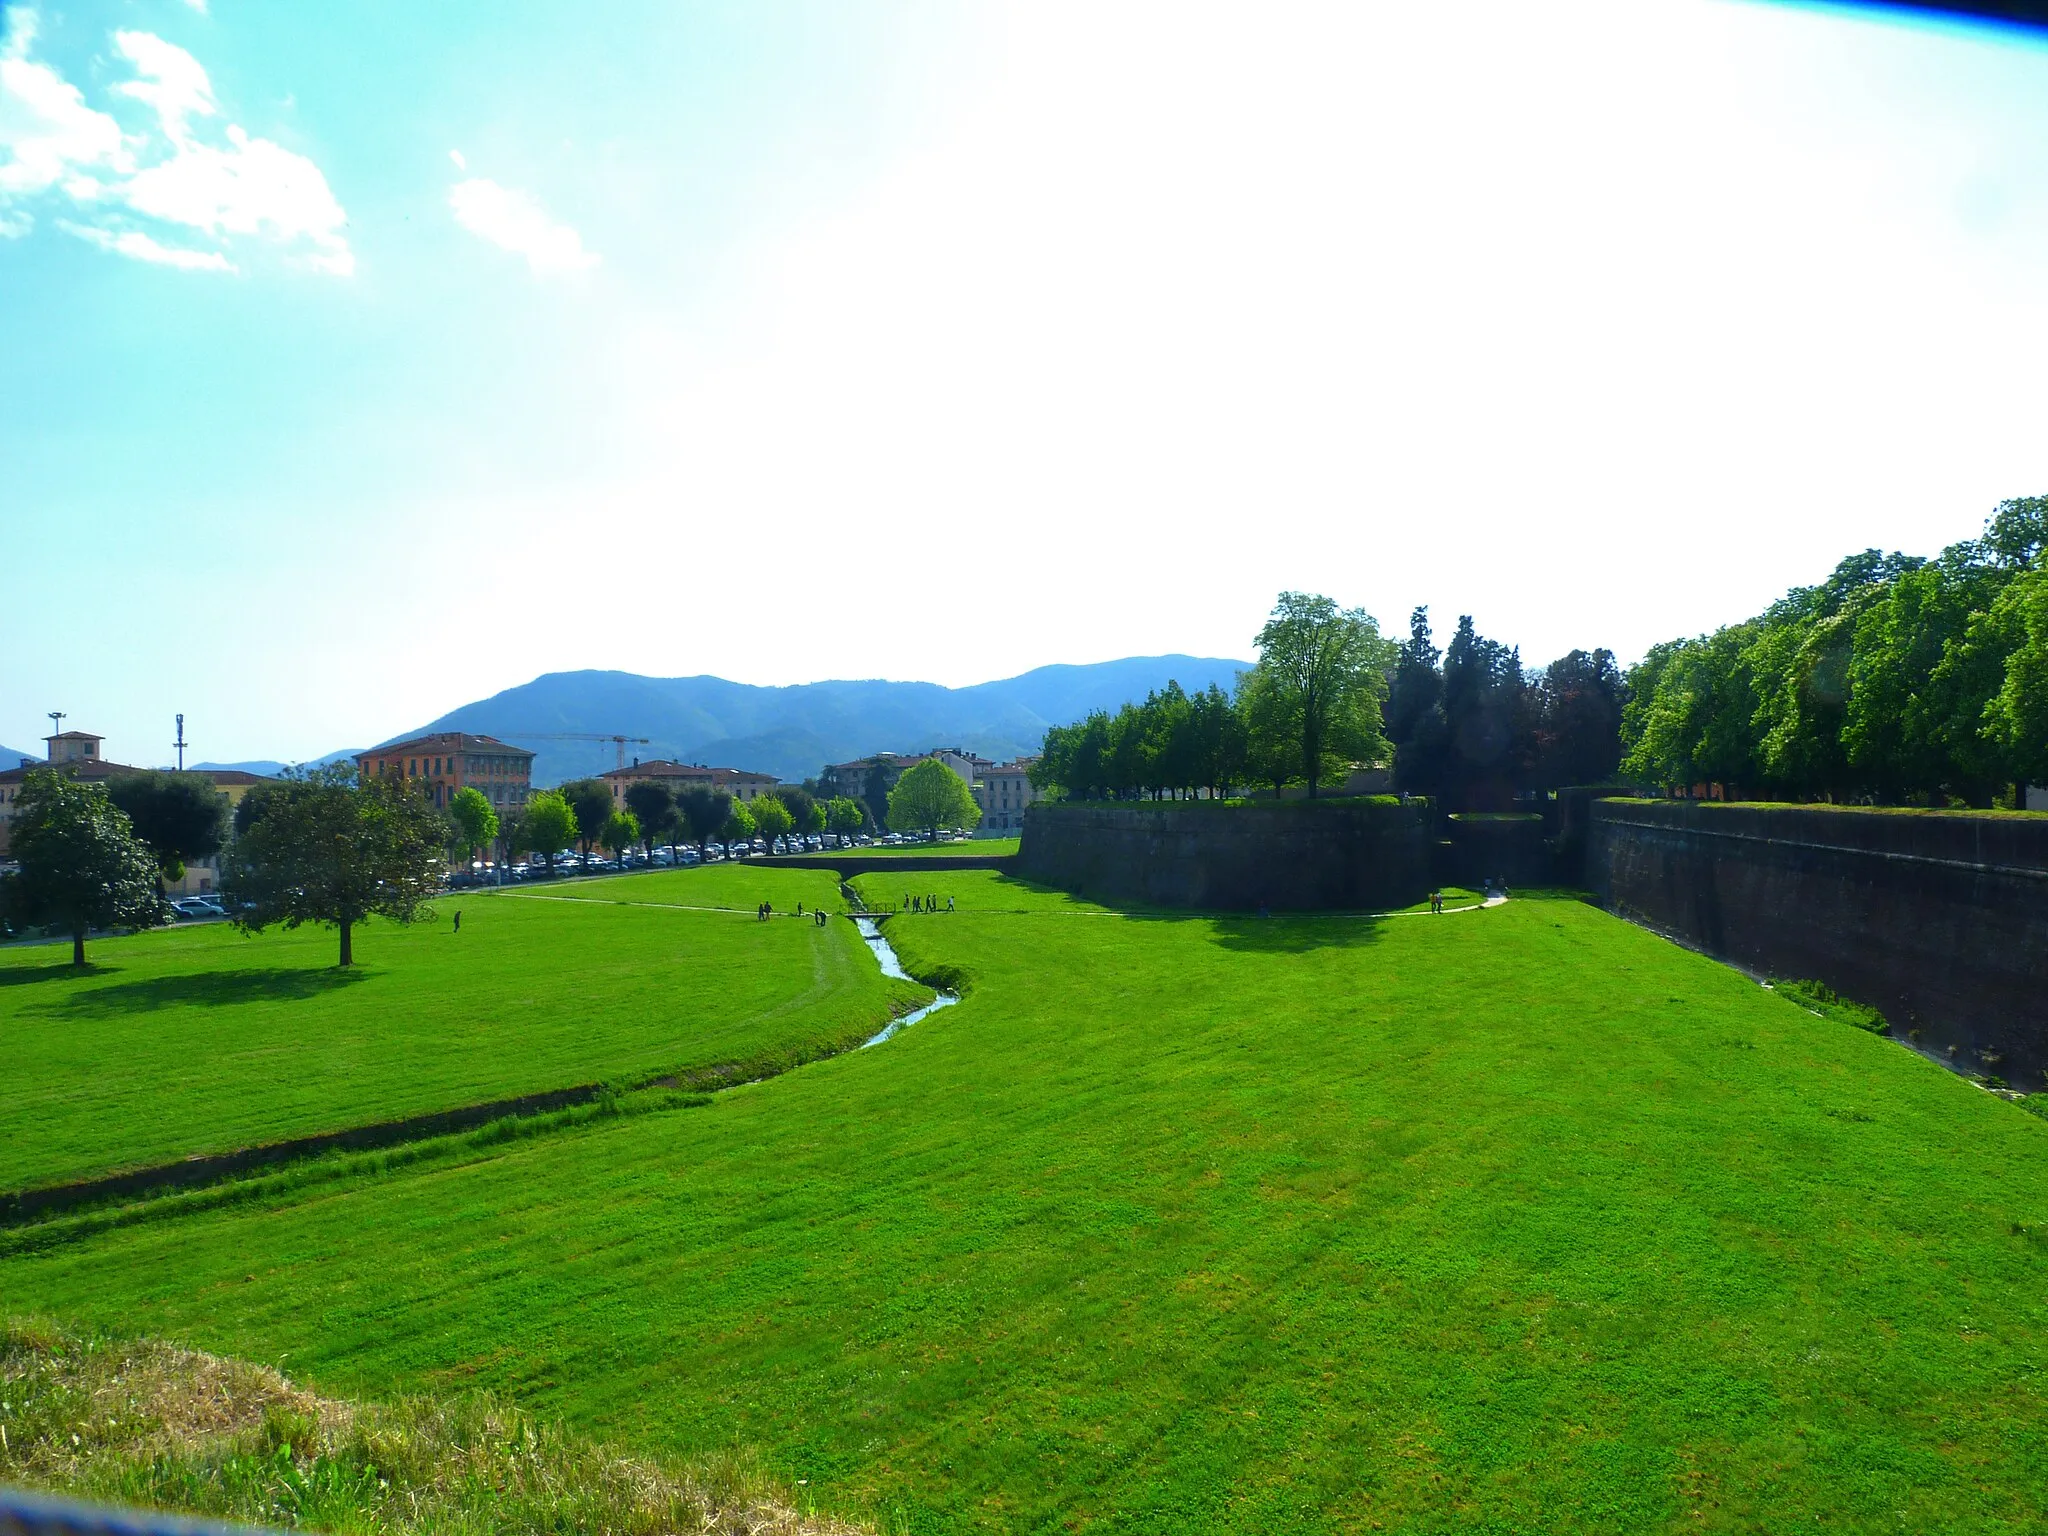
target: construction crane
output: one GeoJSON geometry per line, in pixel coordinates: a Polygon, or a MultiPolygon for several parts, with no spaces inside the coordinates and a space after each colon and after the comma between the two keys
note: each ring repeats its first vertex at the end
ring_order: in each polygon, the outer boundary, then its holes
{"type": "Polygon", "coordinates": [[[650,739],[621,734],[589,733],[519,733],[512,733],[522,740],[609,742],[614,743],[617,749],[617,766],[623,770],[625,764],[625,745],[630,744],[650,745],[650,739]]]}

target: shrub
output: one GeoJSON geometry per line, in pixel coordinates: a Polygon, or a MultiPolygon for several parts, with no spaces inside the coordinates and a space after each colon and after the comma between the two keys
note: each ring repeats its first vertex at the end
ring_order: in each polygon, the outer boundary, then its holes
{"type": "Polygon", "coordinates": [[[1878,1010],[1845,998],[1821,982],[1810,980],[1777,980],[1771,984],[1777,992],[1810,1012],[1878,1034],[1889,1034],[1889,1023],[1878,1010]]]}

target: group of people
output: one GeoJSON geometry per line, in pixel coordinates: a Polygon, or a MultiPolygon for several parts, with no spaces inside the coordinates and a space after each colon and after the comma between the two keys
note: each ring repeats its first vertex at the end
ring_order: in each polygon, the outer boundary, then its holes
{"type": "MultiPolygon", "coordinates": [[[[938,904],[939,898],[936,894],[920,895],[906,894],[903,899],[902,910],[910,912],[926,913],[940,911],[938,904]]],[[[955,910],[954,898],[950,895],[946,897],[944,910],[950,912],[955,910]]]]}
{"type": "MultiPolygon", "coordinates": [[[[814,908],[810,916],[815,926],[824,927],[829,923],[829,914],[821,908],[814,908]]],[[[763,901],[757,907],[757,920],[764,921],[771,919],[774,915],[771,902],[763,901]]],[[[801,917],[805,915],[802,901],[796,904],[795,916],[801,917]]]]}
{"type": "MultiPolygon", "coordinates": [[[[1484,900],[1492,900],[1496,895],[1504,901],[1508,895],[1507,882],[1488,879],[1484,885],[1484,900]]],[[[1429,898],[1429,911],[1434,914],[1446,911],[1444,894],[1441,889],[1432,889],[1429,898]]]]}

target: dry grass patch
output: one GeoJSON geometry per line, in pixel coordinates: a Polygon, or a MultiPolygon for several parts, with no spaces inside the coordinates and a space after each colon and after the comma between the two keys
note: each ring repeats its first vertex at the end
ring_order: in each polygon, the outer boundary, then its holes
{"type": "Polygon", "coordinates": [[[379,1406],[318,1396],[267,1367],[158,1342],[94,1338],[17,1320],[0,1333],[0,1479],[57,1493],[261,1524],[350,1533],[458,1533],[463,1536],[572,1531],[631,1536],[689,1532],[720,1536],[833,1536],[865,1530],[801,1511],[789,1491],[737,1454],[680,1467],[625,1455],[543,1423],[484,1393],[448,1399],[418,1396],[379,1406]]]}

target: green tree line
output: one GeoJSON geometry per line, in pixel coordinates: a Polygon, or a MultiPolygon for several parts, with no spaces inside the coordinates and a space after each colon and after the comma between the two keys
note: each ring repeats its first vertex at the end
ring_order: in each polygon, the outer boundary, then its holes
{"type": "Polygon", "coordinates": [[[1659,643],[1631,673],[1622,726],[1626,778],[1668,786],[1721,783],[1748,797],[1989,806],[2013,803],[2017,785],[2048,781],[2048,496],[2009,500],[1996,508],[1981,538],[1956,543],[1931,560],[1870,549],[1845,559],[1817,586],[1795,588],[1757,617],[1702,636],[1659,643]]]}
{"type": "Polygon", "coordinates": [[[1480,635],[1465,615],[1447,651],[1434,646],[1426,607],[1414,610],[1406,642],[1385,639],[1370,615],[1320,596],[1284,592],[1256,641],[1260,659],[1227,694],[1218,684],[1191,695],[1174,682],[1136,702],[1049,730],[1031,778],[1041,792],[1077,799],[1167,798],[1303,786],[1312,797],[1360,764],[1389,769],[1395,786],[1473,809],[1511,800],[1518,791],[1602,781],[1616,769],[1625,681],[1610,651],[1573,651],[1532,677],[1525,676],[1518,651],[1480,635]]]}

